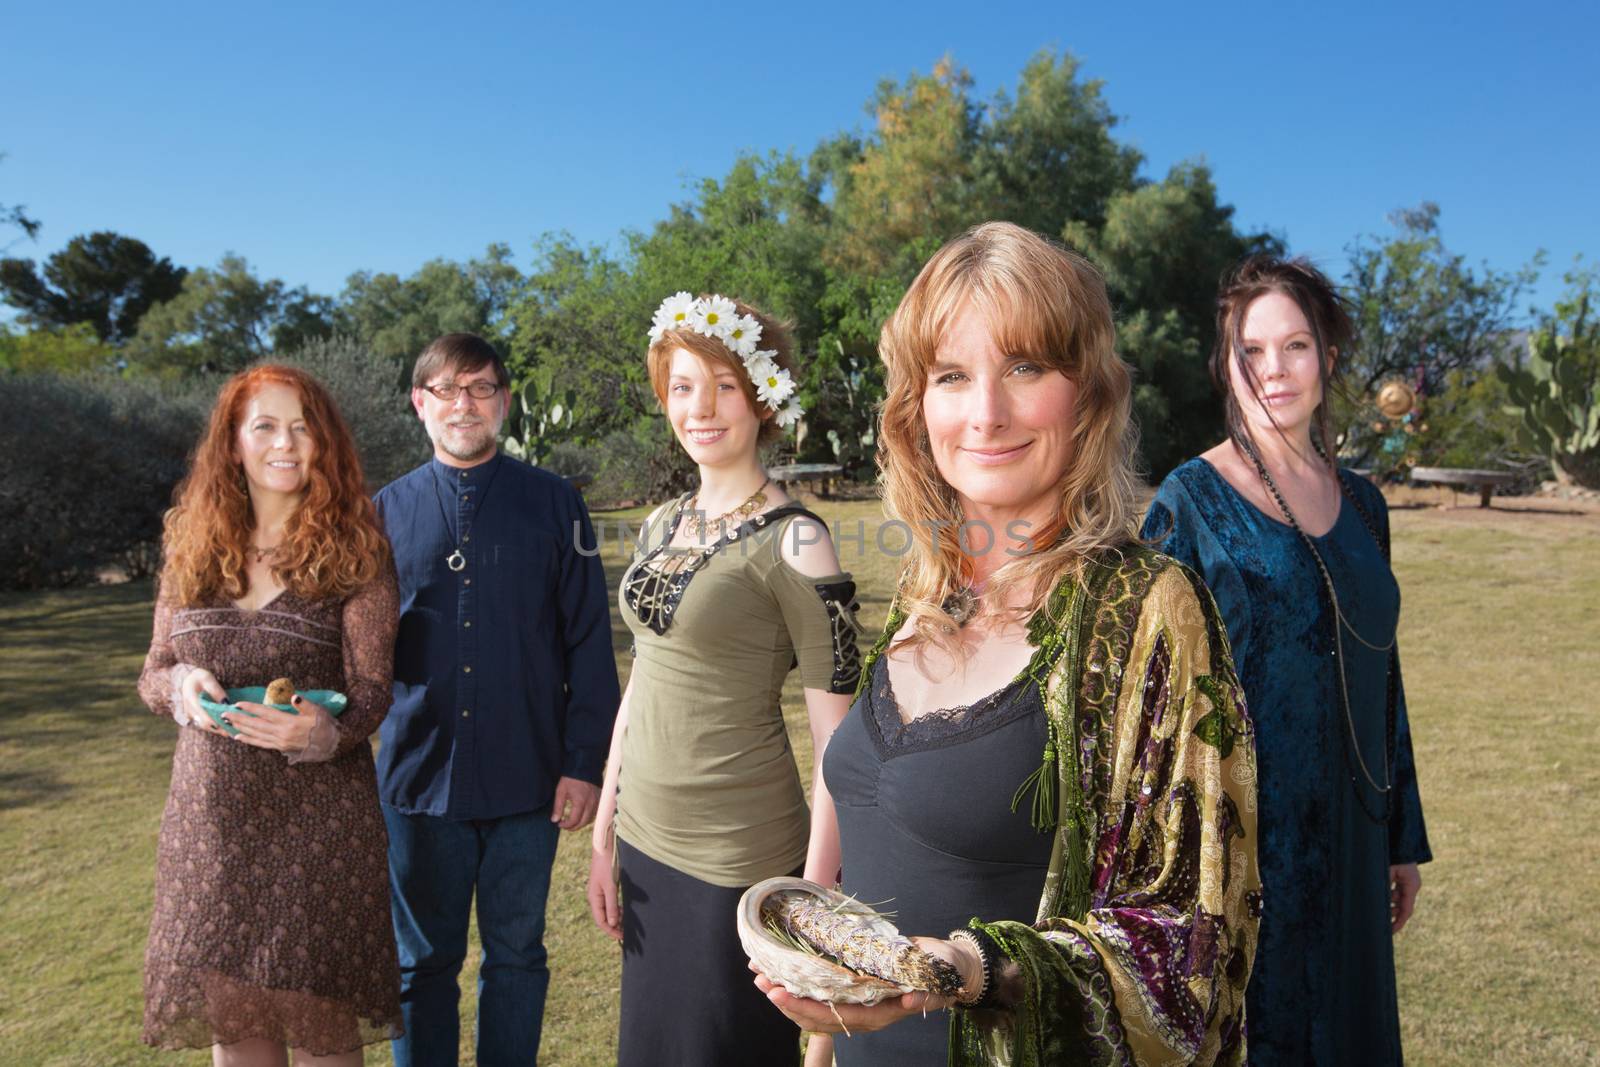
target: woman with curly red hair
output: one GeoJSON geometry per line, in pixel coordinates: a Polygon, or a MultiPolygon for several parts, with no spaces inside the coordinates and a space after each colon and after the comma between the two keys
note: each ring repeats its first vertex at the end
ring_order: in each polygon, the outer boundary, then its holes
{"type": "Polygon", "coordinates": [[[227,381],[165,521],[165,560],[157,597],[152,644],[137,686],[146,705],[180,725],[158,847],[155,905],[146,957],[144,1041],[167,1049],[211,1047],[216,1065],[284,1064],[287,1045],[296,1066],[360,1064],[362,1046],[400,1034],[399,979],[387,894],[386,838],[368,739],[389,708],[398,601],[391,553],[367,493],[352,435],[323,386],[298,368],[262,364],[227,381]],[[294,714],[243,701],[217,725],[201,707],[200,697],[226,701],[224,686],[259,686],[287,676],[298,690],[331,689],[348,695],[342,717],[296,694],[294,714]]]}

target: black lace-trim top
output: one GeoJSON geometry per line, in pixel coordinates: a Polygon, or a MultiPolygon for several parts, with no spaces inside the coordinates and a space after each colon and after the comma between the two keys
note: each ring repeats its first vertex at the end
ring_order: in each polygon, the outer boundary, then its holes
{"type": "Polygon", "coordinates": [[[972,739],[1002,727],[1020,718],[1036,714],[1043,717],[1044,711],[1038,688],[1025,671],[1004,686],[971,704],[926,712],[909,722],[903,721],[888,669],[888,656],[879,656],[873,664],[868,694],[873,741],[882,758],[931,749],[972,739]]]}
{"type": "Polygon", "coordinates": [[[745,537],[755,534],[774,522],[791,515],[803,515],[822,523],[813,513],[795,503],[786,504],[756,515],[727,531],[716,541],[688,548],[673,548],[670,544],[693,497],[685,493],[660,533],[658,544],[637,558],[624,574],[621,585],[621,597],[640,621],[658,635],[664,634],[671,625],[673,616],[692,578],[717,552],[745,537]]]}

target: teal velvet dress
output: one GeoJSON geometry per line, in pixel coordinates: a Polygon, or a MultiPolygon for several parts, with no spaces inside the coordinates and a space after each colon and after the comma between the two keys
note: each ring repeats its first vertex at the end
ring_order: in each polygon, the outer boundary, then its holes
{"type": "Polygon", "coordinates": [[[1361,476],[1340,471],[1346,494],[1333,529],[1314,539],[1333,581],[1346,623],[1343,646],[1350,721],[1340,702],[1333,609],[1313,558],[1298,533],[1245,500],[1210,464],[1195,458],[1175,470],[1163,481],[1142,530],[1156,547],[1198,571],[1211,589],[1226,624],[1239,677],[1257,730],[1259,858],[1265,900],[1257,954],[1245,1001],[1249,1059],[1253,1067],[1359,1065],[1374,1067],[1402,1063],[1388,898],[1388,866],[1431,860],[1421,809],[1398,661],[1386,649],[1398,624],[1400,592],[1387,562],[1388,512],[1381,493],[1361,476]],[[1387,797],[1370,783],[1361,763],[1377,783],[1394,782],[1387,797]],[[1391,726],[1388,694],[1391,683],[1396,695],[1391,726]]]}

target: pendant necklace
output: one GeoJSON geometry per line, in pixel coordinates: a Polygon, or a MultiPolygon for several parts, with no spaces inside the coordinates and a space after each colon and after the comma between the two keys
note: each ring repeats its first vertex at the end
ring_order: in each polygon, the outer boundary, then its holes
{"type": "MultiPolygon", "coordinates": [[[[1357,798],[1363,809],[1376,822],[1387,822],[1390,808],[1394,783],[1392,745],[1392,723],[1384,751],[1384,781],[1380,783],[1368,767],[1359,746],[1350,705],[1343,650],[1343,634],[1346,630],[1362,645],[1376,652],[1392,652],[1396,644],[1397,632],[1384,644],[1369,643],[1344,617],[1331,575],[1314,542],[1297,521],[1285,498],[1269,473],[1264,462],[1252,445],[1244,444],[1240,448],[1253,462],[1260,477],[1289,524],[1299,536],[1310,552],[1333,607],[1334,655],[1339,683],[1339,695],[1348,735],[1347,751],[1353,752],[1356,764],[1370,787],[1385,799],[1382,816],[1374,817],[1357,791],[1357,798]]],[[[1342,479],[1334,474],[1342,498],[1350,499],[1368,532],[1381,549],[1382,543],[1363,509],[1346,490],[1342,479]]],[[[1323,455],[1322,449],[1317,447],[1318,455],[1323,455]]],[[[1356,782],[1351,773],[1352,786],[1356,782]]]]}
{"type": "MultiPolygon", "coordinates": [[[[453,550],[444,560],[446,567],[453,572],[459,572],[465,569],[467,561],[460,547],[470,539],[470,520],[460,531],[453,550]]],[[[435,497],[439,507],[447,536],[451,535],[452,527],[439,485],[439,477],[435,471],[434,483],[435,497]]],[[[478,503],[474,511],[474,515],[482,508],[483,502],[496,471],[491,473],[489,478],[485,480],[479,491],[478,503]]]]}

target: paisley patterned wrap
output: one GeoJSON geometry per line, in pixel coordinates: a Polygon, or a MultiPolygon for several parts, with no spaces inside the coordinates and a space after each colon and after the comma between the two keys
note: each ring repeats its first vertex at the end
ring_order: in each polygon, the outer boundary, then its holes
{"type": "MultiPolygon", "coordinates": [[[[1254,737],[1217,609],[1202,582],[1185,567],[1146,548],[1131,546],[1103,562],[1088,564],[1082,578],[1064,578],[1028,629],[1037,650],[1029,669],[1043,696],[1051,738],[1034,791],[1036,823],[1054,830],[1052,855],[1034,924],[974,920],[1022,970],[1022,998],[1008,1010],[953,1013],[949,1062],[954,1065],[1242,1065],[1245,1061],[1244,990],[1251,968],[1262,901],[1256,859],[1254,737]]],[[[903,619],[895,610],[870,656],[863,678],[903,619]]]]}

